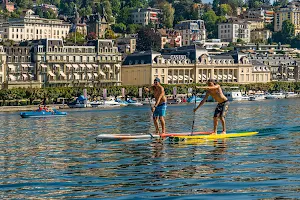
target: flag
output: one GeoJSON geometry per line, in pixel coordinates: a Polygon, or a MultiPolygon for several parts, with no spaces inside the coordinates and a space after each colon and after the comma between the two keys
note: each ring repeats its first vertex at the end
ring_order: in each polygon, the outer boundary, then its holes
{"type": "Polygon", "coordinates": [[[122,93],[122,97],[125,97],[125,88],[123,88],[121,89],[122,93]]]}
{"type": "Polygon", "coordinates": [[[103,98],[106,99],[107,95],[107,89],[103,89],[103,98]]]}
{"type": "Polygon", "coordinates": [[[142,95],[142,88],[139,88],[139,96],[141,99],[142,95]]]}

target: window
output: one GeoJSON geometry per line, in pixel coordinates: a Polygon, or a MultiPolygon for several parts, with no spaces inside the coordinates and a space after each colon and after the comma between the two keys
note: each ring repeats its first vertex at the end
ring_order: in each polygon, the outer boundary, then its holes
{"type": "Polygon", "coordinates": [[[158,69],[155,69],[155,74],[158,74],[158,69]]]}

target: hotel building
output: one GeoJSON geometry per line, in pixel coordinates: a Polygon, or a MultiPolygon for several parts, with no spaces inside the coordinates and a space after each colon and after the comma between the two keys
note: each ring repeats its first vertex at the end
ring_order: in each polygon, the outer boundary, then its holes
{"type": "Polygon", "coordinates": [[[180,34],[182,38],[182,46],[192,45],[194,41],[205,41],[206,39],[206,33],[205,24],[203,20],[185,20],[187,21],[182,21],[177,24],[176,24],[174,29],[178,31],[180,34]]]}
{"type": "Polygon", "coordinates": [[[160,78],[162,84],[177,84],[204,83],[209,79],[213,79],[219,82],[239,83],[268,82],[270,81],[270,68],[262,63],[251,63],[246,54],[236,52],[231,54],[209,55],[207,50],[194,45],[190,46],[185,46],[171,52],[162,54],[154,51],[137,52],[127,56],[122,65],[122,85],[144,85],[153,83],[153,82],[156,77],[160,78]]]}
{"type": "Polygon", "coordinates": [[[282,25],[285,20],[290,20],[295,26],[295,35],[298,35],[300,32],[300,2],[296,1],[292,1],[294,2],[290,2],[286,7],[283,7],[276,11],[274,21],[274,31],[277,32],[281,31],[282,29],[282,25]]]}
{"type": "Polygon", "coordinates": [[[36,15],[30,15],[28,14],[21,18],[15,19],[10,19],[2,24],[1,30],[2,38],[5,40],[12,40],[17,42],[22,41],[29,40],[33,40],[49,38],[59,39],[62,38],[66,38],[72,25],[62,20],[54,19],[49,19],[41,18],[36,15]]]}
{"type": "Polygon", "coordinates": [[[149,7],[144,9],[139,8],[135,10],[131,13],[131,18],[133,23],[135,24],[139,24],[143,26],[146,26],[150,24],[150,23],[155,24],[159,24],[159,19],[158,15],[162,12],[161,11],[160,9],[152,8],[149,7]]]}
{"type": "MultiPolygon", "coordinates": [[[[6,56],[6,60],[2,63],[3,73],[2,88],[25,87],[97,87],[101,87],[117,85],[121,85],[121,63],[122,59],[120,54],[114,44],[114,40],[97,40],[89,42],[86,46],[65,46],[62,39],[44,39],[31,41],[25,45],[21,43],[19,46],[3,47],[3,51],[6,56]]],[[[2,55],[0,47],[0,56],[2,55]]]]}

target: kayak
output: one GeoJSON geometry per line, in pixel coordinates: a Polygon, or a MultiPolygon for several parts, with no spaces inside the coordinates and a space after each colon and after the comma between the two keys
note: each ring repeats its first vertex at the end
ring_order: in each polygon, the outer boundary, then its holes
{"type": "MultiPolygon", "coordinates": [[[[133,134],[99,134],[96,138],[96,140],[106,141],[121,140],[137,140],[150,139],[164,137],[176,136],[180,136],[191,135],[191,132],[187,132],[183,133],[168,133],[159,135],[157,134],[149,134],[151,133],[145,134],[137,134],[139,133],[133,134]]],[[[193,132],[193,135],[207,134],[211,134],[211,132],[193,132]]]]}
{"type": "Polygon", "coordinates": [[[197,140],[214,139],[232,138],[237,137],[243,137],[252,136],[258,134],[258,132],[243,132],[241,133],[229,133],[225,134],[207,135],[196,135],[190,136],[192,135],[180,136],[170,136],[169,139],[171,141],[176,142],[192,140],[197,140]]]}
{"type": "Polygon", "coordinates": [[[54,109],[53,112],[46,111],[42,110],[44,111],[33,111],[25,112],[21,112],[20,115],[22,118],[30,118],[47,117],[52,117],[61,116],[65,116],[68,114],[65,112],[61,112],[54,109]]]}

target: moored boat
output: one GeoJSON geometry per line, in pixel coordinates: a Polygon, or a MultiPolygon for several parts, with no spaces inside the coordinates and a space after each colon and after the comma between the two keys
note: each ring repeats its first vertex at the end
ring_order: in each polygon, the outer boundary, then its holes
{"type": "Polygon", "coordinates": [[[39,111],[35,111],[21,112],[20,115],[22,118],[30,118],[47,117],[51,117],[62,116],[66,116],[67,114],[67,112],[62,112],[55,109],[52,110],[54,111],[44,111],[46,110],[39,111]]]}
{"type": "Polygon", "coordinates": [[[273,93],[265,96],[267,97],[264,98],[269,99],[281,99],[285,98],[285,95],[281,92],[275,92],[273,93]]]}

